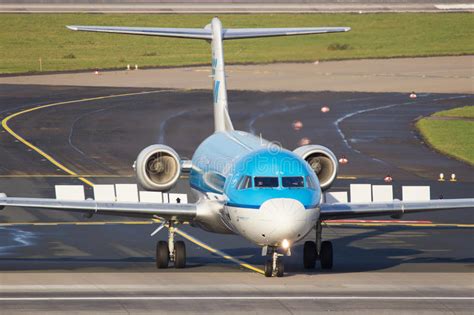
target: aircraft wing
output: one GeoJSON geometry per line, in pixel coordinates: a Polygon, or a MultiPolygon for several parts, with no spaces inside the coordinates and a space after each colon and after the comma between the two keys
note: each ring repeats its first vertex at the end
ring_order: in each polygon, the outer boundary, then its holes
{"type": "Polygon", "coordinates": [[[462,209],[474,208],[474,198],[469,198],[467,199],[451,199],[409,202],[403,201],[384,202],[362,203],[345,203],[321,204],[320,211],[320,217],[322,220],[341,219],[374,216],[379,216],[390,215],[398,218],[405,214],[430,211],[462,209]]]}
{"type": "MultiPolygon", "coordinates": [[[[133,35],[159,36],[166,37],[188,38],[212,40],[212,33],[210,27],[200,28],[163,28],[141,27],[124,27],[102,26],[67,26],[68,29],[76,31],[128,34],[133,35]]],[[[222,37],[224,40],[250,38],[283,36],[300,35],[319,34],[339,32],[346,32],[350,30],[350,27],[312,27],[308,28],[257,28],[227,29],[223,29],[222,37]]]]}
{"type": "Polygon", "coordinates": [[[6,197],[5,194],[0,194],[0,210],[5,207],[13,206],[17,207],[36,208],[41,208],[45,209],[84,213],[89,215],[96,214],[113,215],[127,217],[144,217],[151,218],[155,216],[167,219],[172,218],[185,221],[192,219],[197,215],[197,204],[174,204],[131,202],[101,202],[92,200],[76,201],[63,200],[39,198],[16,198],[6,197]]]}

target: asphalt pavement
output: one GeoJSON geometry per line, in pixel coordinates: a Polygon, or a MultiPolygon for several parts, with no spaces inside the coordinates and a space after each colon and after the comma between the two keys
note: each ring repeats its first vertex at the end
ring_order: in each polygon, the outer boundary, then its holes
{"type": "MultiPolygon", "coordinates": [[[[240,313],[244,312],[309,313],[316,311],[371,311],[444,313],[451,312],[469,313],[472,309],[474,248],[473,216],[470,211],[433,212],[402,218],[426,223],[394,225],[387,223],[338,225],[328,224],[324,229],[324,238],[332,240],[335,248],[335,263],[333,272],[309,271],[302,268],[302,245],[296,244],[286,262],[287,278],[269,279],[213,254],[198,244],[187,241],[189,269],[157,271],[154,265],[154,249],[157,239],[166,237],[164,231],[154,238],[149,235],[155,229],[151,222],[127,221],[106,217],[84,218],[76,214],[12,208],[0,212],[0,304],[5,312],[53,311],[112,312],[182,312],[191,311],[240,313]]],[[[432,198],[472,197],[474,189],[474,169],[468,165],[435,152],[423,143],[413,126],[415,120],[437,111],[472,104],[473,94],[420,93],[412,100],[408,93],[229,91],[231,116],[237,129],[251,131],[293,150],[303,137],[332,149],[337,156],[345,155],[350,162],[343,166],[332,190],[347,191],[350,183],[384,184],[383,179],[389,173],[393,178],[395,197],[401,198],[401,185],[430,185],[432,198]],[[457,174],[458,182],[437,182],[439,172],[457,174]],[[304,124],[300,131],[293,130],[291,126],[296,119],[304,124]],[[328,113],[321,113],[322,105],[331,108],[328,113]]],[[[190,157],[199,143],[212,132],[211,93],[206,90],[191,90],[21,85],[0,85],[0,119],[27,109],[37,109],[11,118],[8,123],[11,129],[70,169],[96,183],[135,183],[131,166],[141,148],[158,142],[173,146],[182,157],[190,157]]],[[[54,197],[54,184],[82,184],[2,130],[0,134],[0,190],[12,196],[54,197]]],[[[183,230],[209,245],[259,268],[264,264],[259,249],[236,235],[217,235],[183,225],[183,230]]],[[[174,191],[190,193],[186,181],[182,179],[174,191]]],[[[91,197],[90,187],[85,192],[91,197]]]]}

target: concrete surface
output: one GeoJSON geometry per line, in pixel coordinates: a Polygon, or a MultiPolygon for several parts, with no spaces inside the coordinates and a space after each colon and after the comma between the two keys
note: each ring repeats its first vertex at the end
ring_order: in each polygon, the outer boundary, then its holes
{"type": "MultiPolygon", "coordinates": [[[[228,78],[228,86],[230,90],[291,91],[328,91],[391,92],[409,93],[412,91],[438,93],[474,93],[474,56],[452,57],[410,58],[363,60],[336,61],[315,63],[300,63],[257,65],[231,65],[226,67],[228,78]]],[[[133,70],[99,72],[101,75],[94,75],[93,71],[81,73],[63,74],[53,74],[26,76],[10,76],[0,77],[0,84],[43,84],[85,86],[170,88],[175,89],[209,89],[211,85],[210,74],[210,66],[165,69],[133,70]]]]}

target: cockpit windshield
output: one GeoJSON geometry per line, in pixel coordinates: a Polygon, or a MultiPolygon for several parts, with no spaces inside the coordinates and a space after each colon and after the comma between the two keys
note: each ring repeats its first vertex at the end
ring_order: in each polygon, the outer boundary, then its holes
{"type": "Polygon", "coordinates": [[[252,187],[252,183],[251,178],[250,176],[243,176],[237,185],[237,189],[241,190],[244,189],[250,188],[252,187]]]}
{"type": "Polygon", "coordinates": [[[282,177],[282,186],[286,188],[297,188],[304,187],[304,180],[302,176],[294,176],[290,177],[282,177]]]}
{"type": "Polygon", "coordinates": [[[278,177],[255,177],[254,180],[254,187],[257,188],[277,188],[279,185],[278,177]]]}
{"type": "Polygon", "coordinates": [[[317,187],[315,183],[311,177],[312,176],[307,176],[306,179],[308,188],[315,190],[317,189],[317,187]]]}

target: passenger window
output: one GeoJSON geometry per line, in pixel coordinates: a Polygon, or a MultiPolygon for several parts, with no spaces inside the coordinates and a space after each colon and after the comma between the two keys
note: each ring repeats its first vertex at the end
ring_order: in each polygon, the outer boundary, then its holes
{"type": "Polygon", "coordinates": [[[254,186],[257,188],[275,188],[279,186],[278,179],[278,177],[255,177],[254,180],[254,186]]]}
{"type": "Polygon", "coordinates": [[[316,185],[314,181],[311,177],[312,176],[308,176],[306,177],[307,185],[310,189],[314,189],[315,190],[317,189],[316,185]]]}
{"type": "Polygon", "coordinates": [[[244,189],[250,188],[252,187],[252,183],[251,178],[250,176],[243,176],[238,185],[237,184],[237,189],[241,190],[244,189]]]}
{"type": "Polygon", "coordinates": [[[282,186],[288,188],[299,188],[304,187],[304,180],[302,176],[296,176],[292,177],[282,177],[282,186]]]}

